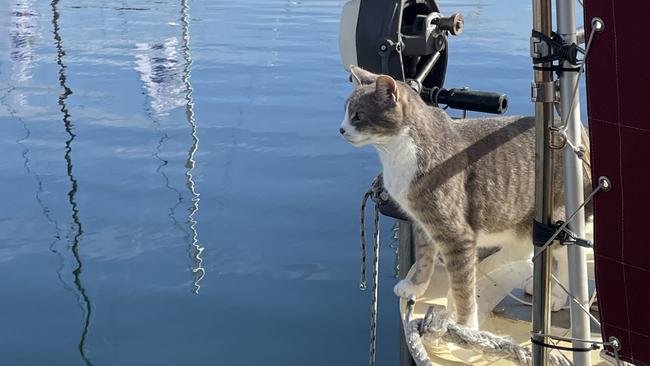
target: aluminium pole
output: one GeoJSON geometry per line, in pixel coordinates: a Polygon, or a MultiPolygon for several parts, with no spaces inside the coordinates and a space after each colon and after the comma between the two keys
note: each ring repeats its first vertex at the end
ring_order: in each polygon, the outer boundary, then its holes
{"type": "MultiPolygon", "coordinates": [[[[536,148],[535,167],[536,171],[535,186],[535,220],[543,224],[551,224],[553,211],[552,158],[550,146],[550,128],[553,124],[554,117],[553,113],[554,91],[553,77],[551,71],[534,70],[534,94],[536,125],[536,148]]],[[[551,255],[548,249],[537,256],[533,264],[533,278],[532,337],[539,341],[546,343],[546,339],[534,334],[539,333],[547,334],[550,328],[550,295],[551,255]]],[[[532,0],[533,14],[533,29],[550,37],[552,29],[551,8],[551,0],[532,0]]],[[[533,366],[545,366],[547,361],[548,349],[533,343],[532,348],[533,366]]],[[[542,63],[534,66],[548,67],[551,63],[542,63]]],[[[531,41],[531,55],[536,52],[531,41]]],[[[541,250],[536,245],[535,255],[541,250]]]]}
{"type": "MultiPolygon", "coordinates": [[[[581,146],[581,131],[579,95],[577,86],[579,73],[575,72],[561,72],[560,77],[560,98],[561,120],[567,124],[567,138],[573,146],[581,146]]],[[[564,150],[564,177],[565,199],[565,213],[567,218],[577,210],[584,200],[583,171],[583,165],[581,160],[568,145],[564,150]]],[[[566,249],[568,253],[569,283],[569,290],[586,310],[589,306],[586,248],[576,245],[569,245],[566,249]]],[[[575,0],[556,0],[558,34],[562,37],[566,44],[576,43],[575,0]]],[[[570,305],[571,333],[572,337],[585,340],[590,338],[590,320],[588,314],[583,311],[579,305],[571,300],[570,305]]],[[[580,209],[573,219],[568,223],[568,228],[580,238],[585,238],[585,218],[584,209],[580,209]]],[[[575,366],[591,366],[590,352],[573,352],[573,361],[575,366]]],[[[585,342],[574,341],[573,346],[577,348],[589,348],[590,344],[585,342]]],[[[566,68],[576,67],[564,60],[561,65],[566,68]]]]}

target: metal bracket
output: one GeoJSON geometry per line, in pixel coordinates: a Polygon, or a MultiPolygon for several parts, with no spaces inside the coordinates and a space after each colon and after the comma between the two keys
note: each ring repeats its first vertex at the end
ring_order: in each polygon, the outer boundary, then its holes
{"type": "Polygon", "coordinates": [[[551,51],[550,45],[539,37],[531,36],[530,39],[530,54],[532,59],[538,59],[550,55],[551,51]]]}
{"type": "Polygon", "coordinates": [[[530,39],[530,54],[535,65],[543,63],[558,61],[559,62],[566,61],[573,65],[578,65],[579,63],[577,56],[579,52],[585,53],[576,43],[567,44],[561,37],[560,35],[554,32],[549,36],[533,30],[530,39]]]}
{"type": "Polygon", "coordinates": [[[537,103],[554,103],[559,101],[558,90],[559,90],[558,86],[555,81],[543,82],[537,82],[533,81],[531,84],[531,101],[537,103]]]}
{"type": "Polygon", "coordinates": [[[399,206],[390,196],[383,184],[383,175],[379,174],[372,182],[369,191],[370,197],[383,215],[405,221],[409,221],[409,219],[399,206]]]}
{"type": "Polygon", "coordinates": [[[380,43],[378,52],[381,58],[382,73],[387,74],[389,73],[389,63],[390,55],[394,52],[399,54],[402,50],[402,46],[400,41],[395,42],[390,39],[386,39],[380,43]]]}
{"type": "MultiPolygon", "coordinates": [[[[557,150],[562,150],[567,146],[568,142],[567,136],[560,128],[556,127],[550,127],[550,138],[548,142],[548,146],[552,149],[557,150]]],[[[577,154],[581,159],[583,155],[584,157],[584,153],[580,154],[577,154]]]]}
{"type": "MultiPolygon", "coordinates": [[[[587,248],[593,248],[593,242],[586,239],[580,238],[572,231],[565,227],[562,231],[557,238],[562,245],[575,245],[587,248]]],[[[556,227],[561,227],[564,222],[559,220],[556,224],[556,227]]]]}
{"type": "Polygon", "coordinates": [[[545,247],[546,243],[551,243],[556,240],[563,245],[575,245],[587,248],[593,248],[593,243],[589,240],[580,238],[574,233],[566,227],[564,221],[558,221],[552,225],[543,224],[535,220],[533,223],[533,244],[538,247],[545,247]],[[553,241],[549,240],[553,237],[553,241]]]}

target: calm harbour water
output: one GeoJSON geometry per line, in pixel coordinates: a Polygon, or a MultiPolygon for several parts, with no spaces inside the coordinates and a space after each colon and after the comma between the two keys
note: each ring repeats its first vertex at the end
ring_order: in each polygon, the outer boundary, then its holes
{"type": "MultiPolygon", "coordinates": [[[[369,294],[358,291],[358,203],[379,166],[373,150],[351,148],[338,135],[343,103],[351,87],[339,60],[337,40],[341,1],[280,0],[222,1],[74,1],[0,0],[0,191],[0,365],[363,365],[368,355],[369,294]]],[[[466,33],[450,41],[451,52],[446,86],[501,91],[510,94],[510,113],[530,114],[529,85],[532,76],[528,52],[530,5],[527,1],[442,1],[443,12],[463,11],[466,19],[466,33]]],[[[389,220],[384,220],[380,297],[379,364],[397,365],[399,334],[396,299],[392,294],[394,263],[389,220]]]]}

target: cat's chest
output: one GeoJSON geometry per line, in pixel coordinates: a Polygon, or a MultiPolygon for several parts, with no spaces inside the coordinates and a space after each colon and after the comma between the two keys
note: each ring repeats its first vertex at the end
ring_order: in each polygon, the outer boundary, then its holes
{"type": "Polygon", "coordinates": [[[418,171],[417,148],[410,137],[403,137],[394,142],[390,145],[379,150],[379,154],[383,169],[383,176],[384,186],[390,195],[405,209],[409,207],[408,195],[413,181],[418,171]]]}

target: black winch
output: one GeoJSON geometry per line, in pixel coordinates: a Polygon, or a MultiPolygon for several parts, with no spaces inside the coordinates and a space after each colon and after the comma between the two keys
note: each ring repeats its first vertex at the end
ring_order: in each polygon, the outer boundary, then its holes
{"type": "MultiPolygon", "coordinates": [[[[356,65],[374,73],[389,75],[395,79],[408,83],[428,104],[466,111],[501,114],[507,110],[507,96],[503,93],[476,91],[465,88],[455,88],[447,90],[443,88],[448,60],[448,35],[459,35],[463,32],[464,20],[462,14],[458,13],[447,16],[442,15],[435,0],[352,0],[345,4],[342,12],[339,43],[342,61],[346,69],[351,65],[356,65]]],[[[405,220],[407,219],[385,191],[380,178],[374,182],[372,197],[384,215],[405,220]]]]}

